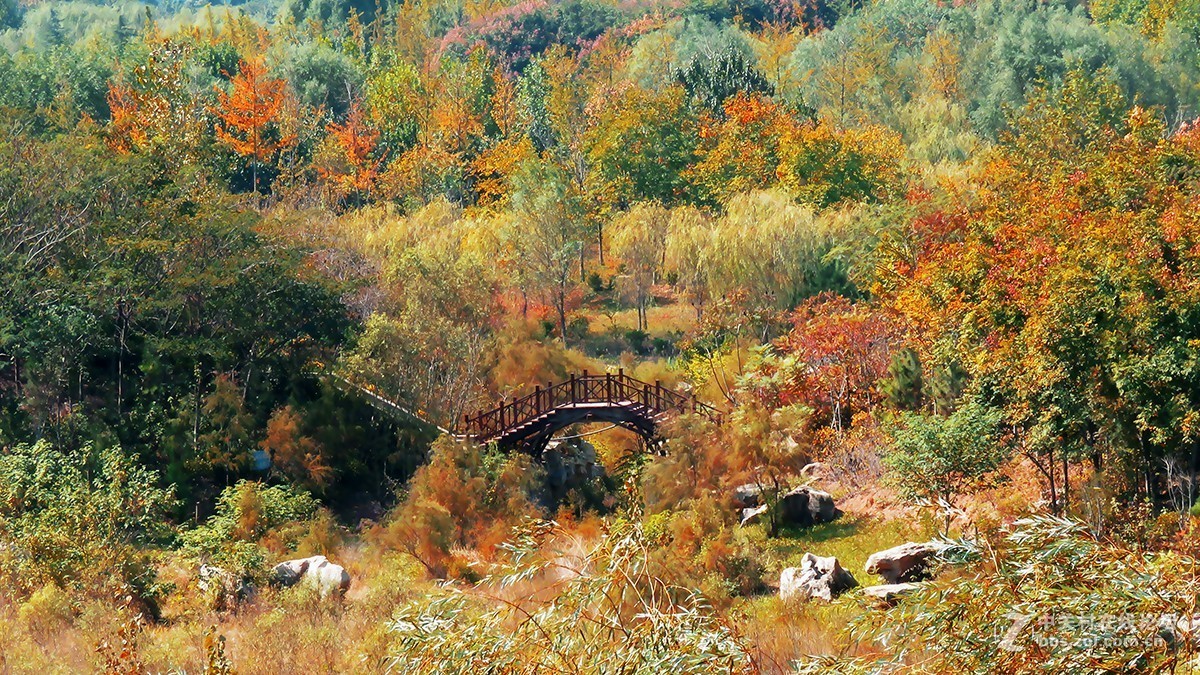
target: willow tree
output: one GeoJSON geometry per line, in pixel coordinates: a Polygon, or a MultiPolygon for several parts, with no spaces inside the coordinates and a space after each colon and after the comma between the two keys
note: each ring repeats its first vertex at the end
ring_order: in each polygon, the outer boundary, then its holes
{"type": "Polygon", "coordinates": [[[638,318],[638,330],[645,331],[648,326],[646,312],[651,296],[651,289],[664,265],[667,233],[671,214],[658,203],[640,203],[614,220],[611,239],[612,251],[623,263],[624,273],[620,280],[624,292],[633,298],[638,318]]]}
{"type": "Polygon", "coordinates": [[[664,247],[664,262],[668,274],[673,274],[677,287],[685,293],[696,314],[696,318],[701,319],[709,294],[706,266],[710,240],[713,233],[712,219],[704,212],[694,207],[684,206],[671,211],[664,247]]]}
{"type": "Polygon", "coordinates": [[[560,340],[566,345],[566,318],[568,297],[577,285],[575,266],[587,233],[579,196],[569,183],[565,174],[556,166],[536,160],[529,160],[514,175],[511,201],[515,217],[513,237],[519,253],[519,262],[527,279],[543,294],[556,312],[560,340]]]}

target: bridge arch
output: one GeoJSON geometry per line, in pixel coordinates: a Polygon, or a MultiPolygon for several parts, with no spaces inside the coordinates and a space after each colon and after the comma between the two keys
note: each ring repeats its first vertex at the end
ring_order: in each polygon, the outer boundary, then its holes
{"type": "Polygon", "coordinates": [[[460,436],[479,443],[495,443],[504,448],[540,455],[555,433],[572,425],[589,422],[606,422],[631,430],[650,443],[657,441],[659,425],[670,415],[689,410],[716,417],[718,411],[690,396],[662,386],[659,381],[652,384],[635,379],[618,369],[618,373],[571,375],[566,381],[536,387],[534,392],[511,401],[502,402],[494,408],[464,416],[460,436]]]}

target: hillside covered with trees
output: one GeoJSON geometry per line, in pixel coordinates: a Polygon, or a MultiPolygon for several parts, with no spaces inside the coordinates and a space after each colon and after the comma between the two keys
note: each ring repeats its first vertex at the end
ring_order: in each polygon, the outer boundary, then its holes
{"type": "Polygon", "coordinates": [[[0,673],[683,672],[1194,672],[1200,669],[1200,5],[1196,0],[256,0],[226,4],[0,0],[0,475],[0,673]],[[652,442],[610,424],[572,424],[545,454],[455,437],[465,418],[583,372],[626,374],[713,407],[663,418],[652,442]],[[855,590],[797,602],[787,579],[829,555],[867,587],[876,551],[926,541],[932,555],[895,599],[855,590]],[[285,587],[277,563],[325,555],[348,575],[346,584],[285,587]],[[837,517],[828,522],[792,513],[796,490],[835,499],[837,517]]]}

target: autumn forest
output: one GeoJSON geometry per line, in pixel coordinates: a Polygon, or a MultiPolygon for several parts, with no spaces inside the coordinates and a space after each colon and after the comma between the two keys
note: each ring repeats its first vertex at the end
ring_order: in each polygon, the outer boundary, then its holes
{"type": "Polygon", "coordinates": [[[0,656],[0,673],[1200,673],[1200,0],[233,0],[216,6],[193,0],[0,0],[0,656]],[[532,398],[539,417],[514,404],[494,417],[512,433],[544,423],[536,442],[473,432],[491,409],[532,398]],[[601,413],[586,384],[607,385],[601,413]]]}

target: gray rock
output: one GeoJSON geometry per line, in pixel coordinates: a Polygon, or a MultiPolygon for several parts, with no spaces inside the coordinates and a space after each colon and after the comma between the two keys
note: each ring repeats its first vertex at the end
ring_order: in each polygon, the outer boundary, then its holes
{"type": "Polygon", "coordinates": [[[751,483],[735,486],[733,493],[733,498],[734,502],[738,507],[744,509],[760,506],[762,490],[758,484],[751,483]]]}
{"type": "Polygon", "coordinates": [[[768,506],[766,504],[753,508],[743,508],[740,524],[741,526],[759,523],[768,510],[768,506]]]}
{"type": "Polygon", "coordinates": [[[552,508],[563,500],[571,489],[582,486],[590,480],[603,475],[603,468],[597,463],[595,446],[583,439],[572,439],[566,440],[554,439],[548,442],[541,457],[541,464],[546,473],[545,485],[547,489],[545,506],[552,508]]]}
{"type": "Polygon", "coordinates": [[[896,604],[900,598],[913,592],[922,587],[921,583],[909,583],[889,584],[864,587],[861,592],[865,595],[886,605],[890,606],[896,604]]]}
{"type": "Polygon", "coordinates": [[[805,601],[815,598],[831,601],[845,591],[859,585],[851,573],[843,568],[835,557],[823,557],[805,552],[800,566],[783,569],[780,578],[780,599],[786,602],[795,601],[805,601]]]}
{"type": "Polygon", "coordinates": [[[872,554],[865,563],[865,571],[869,574],[877,574],[890,584],[919,581],[929,578],[932,559],[941,548],[937,542],[927,542],[921,543],[910,542],[872,554]]]}
{"type": "Polygon", "coordinates": [[[800,471],[800,475],[805,478],[820,478],[824,477],[828,467],[823,462],[813,462],[804,466],[800,471]]]}
{"type": "Polygon", "coordinates": [[[253,587],[243,580],[237,578],[225,569],[205,563],[201,563],[197,579],[197,586],[209,599],[214,609],[222,610],[230,608],[239,602],[246,599],[253,591],[253,587]]]}
{"type": "Polygon", "coordinates": [[[829,493],[814,489],[807,486],[801,486],[790,491],[781,498],[779,507],[782,523],[803,526],[809,526],[822,523],[831,522],[841,516],[841,512],[837,508],[832,497],[829,493]]]}
{"type": "Polygon", "coordinates": [[[222,588],[227,583],[233,581],[231,576],[225,569],[204,563],[202,563],[199,568],[197,580],[197,585],[201,591],[208,592],[222,588]]]}

